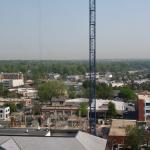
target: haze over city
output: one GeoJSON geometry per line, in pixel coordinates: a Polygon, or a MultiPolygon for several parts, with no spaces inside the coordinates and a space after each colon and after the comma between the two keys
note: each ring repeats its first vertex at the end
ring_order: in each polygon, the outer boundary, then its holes
{"type": "MultiPolygon", "coordinates": [[[[88,21],[89,17],[88,12],[88,0],[65,0],[61,1],[43,0],[6,0],[0,0],[0,59],[88,59],[88,30],[89,26],[88,21]]],[[[150,41],[150,22],[149,18],[150,10],[150,0],[127,0],[123,1],[117,0],[97,0],[97,59],[142,58],[149,58],[150,41]]]]}

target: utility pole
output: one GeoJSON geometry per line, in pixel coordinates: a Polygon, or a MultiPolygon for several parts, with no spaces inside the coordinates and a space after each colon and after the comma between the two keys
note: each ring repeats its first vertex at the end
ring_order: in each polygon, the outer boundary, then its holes
{"type": "Polygon", "coordinates": [[[96,0],[89,0],[89,62],[90,78],[90,88],[89,105],[90,109],[89,118],[90,130],[91,134],[96,135],[96,0]]]}

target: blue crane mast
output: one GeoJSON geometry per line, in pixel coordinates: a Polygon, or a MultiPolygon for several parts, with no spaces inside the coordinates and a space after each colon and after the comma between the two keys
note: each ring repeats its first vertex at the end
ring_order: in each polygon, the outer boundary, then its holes
{"type": "Polygon", "coordinates": [[[89,70],[90,82],[90,86],[89,107],[90,108],[89,119],[90,130],[91,134],[96,135],[96,0],[89,0],[89,70]]]}

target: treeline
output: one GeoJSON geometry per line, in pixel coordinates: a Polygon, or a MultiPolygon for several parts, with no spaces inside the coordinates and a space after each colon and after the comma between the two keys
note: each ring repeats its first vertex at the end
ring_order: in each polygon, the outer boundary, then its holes
{"type": "MultiPolygon", "coordinates": [[[[2,61],[1,59],[0,64],[0,72],[20,72],[24,73],[26,77],[33,78],[41,78],[45,76],[45,74],[51,72],[58,73],[64,76],[74,74],[84,74],[89,71],[89,66],[88,61],[52,61],[40,60],[42,61],[34,60],[35,61],[30,60],[22,61],[18,60],[12,61],[2,61]]],[[[114,61],[108,60],[110,61],[97,61],[97,71],[103,73],[110,71],[111,72],[115,74],[118,73],[122,73],[126,72],[130,70],[138,70],[143,69],[148,70],[150,67],[150,62],[149,60],[133,61],[128,61],[130,60],[124,61],[114,61]]]]}

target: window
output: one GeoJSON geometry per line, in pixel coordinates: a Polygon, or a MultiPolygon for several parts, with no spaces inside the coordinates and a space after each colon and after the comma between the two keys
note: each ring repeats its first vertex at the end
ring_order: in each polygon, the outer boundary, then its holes
{"type": "Polygon", "coordinates": [[[150,113],[150,110],[146,110],[146,113],[150,113]]]}
{"type": "Polygon", "coordinates": [[[3,110],[0,110],[0,113],[3,113],[3,110]]]}
{"type": "Polygon", "coordinates": [[[146,106],[150,106],[150,103],[146,103],[146,106]]]}

